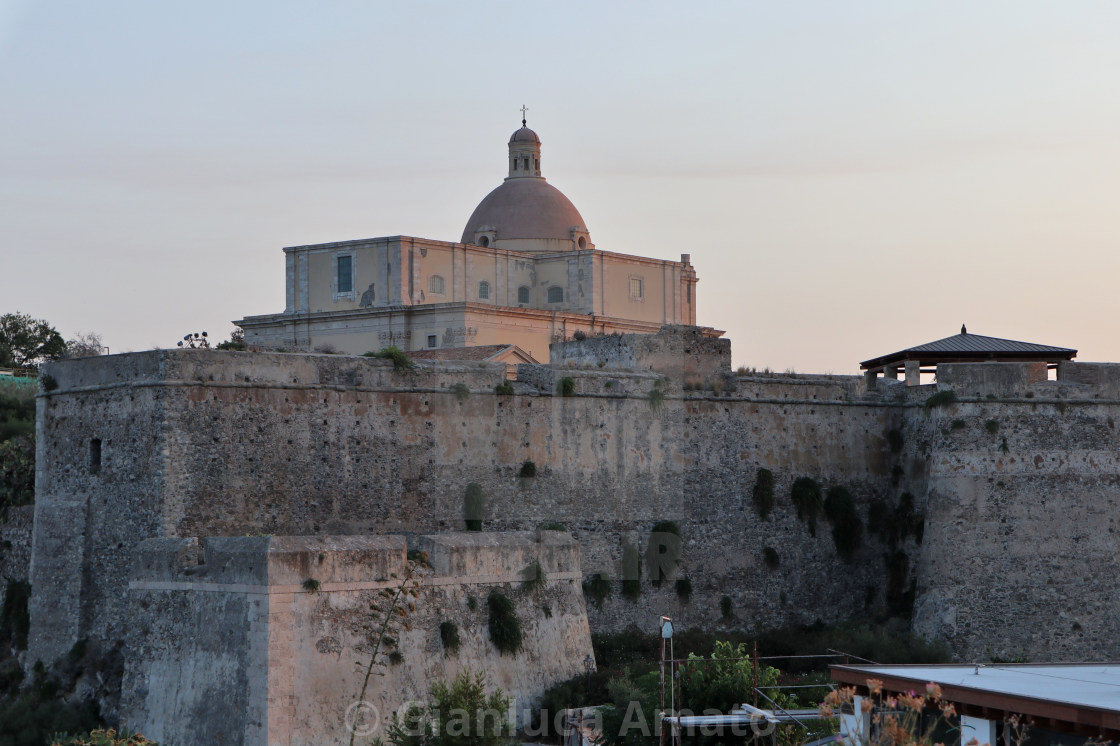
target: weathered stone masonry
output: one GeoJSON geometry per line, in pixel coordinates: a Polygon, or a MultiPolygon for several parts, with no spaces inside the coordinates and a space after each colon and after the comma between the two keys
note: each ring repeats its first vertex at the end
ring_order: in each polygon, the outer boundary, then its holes
{"type": "MultiPolygon", "coordinates": [[[[130,558],[144,539],[205,536],[413,534],[461,530],[467,484],[477,483],[483,490],[485,530],[527,530],[552,521],[563,523],[580,543],[583,577],[598,573],[611,578],[615,592],[590,613],[592,629],[650,626],[660,613],[671,613],[685,625],[758,627],[838,619],[880,608],[887,579],[882,544],[868,534],[851,564],[839,560],[823,517],[814,538],[789,504],[790,485],[802,475],[851,490],[865,519],[870,501],[912,492],[926,517],[925,540],[904,545],[917,581],[916,630],[948,641],[962,658],[1024,654],[1033,660],[1120,655],[1120,643],[1107,620],[1116,614],[1114,514],[1120,490],[1115,421],[1120,417],[1120,366],[1063,363],[1056,382],[1025,364],[953,365],[939,369],[940,388],[954,388],[959,401],[927,410],[922,406],[937,387],[881,382],[871,391],[859,377],[751,377],[730,375],[723,350],[713,349],[666,375],[648,364],[665,350],[624,347],[617,352],[638,370],[622,370],[604,346],[600,359],[553,348],[566,367],[522,366],[513,396],[495,395],[504,367],[437,363],[399,372],[386,361],[342,356],[204,351],[157,351],[54,364],[49,369],[60,388],[40,397],[38,478],[32,582],[33,658],[52,659],[83,638],[126,639],[130,558]],[[643,577],[641,595],[631,602],[617,594],[623,544],[645,550],[653,524],[666,519],[680,524],[684,552],[676,575],[690,578],[694,594],[687,604],[678,599],[671,581],[656,589],[643,577]],[[775,511],[768,522],[757,519],[750,496],[760,466],[775,473],[775,511]],[[781,565],[772,571],[762,561],[763,546],[777,549],[781,565]],[[89,460],[94,439],[102,442],[98,474],[89,460]],[[731,597],[734,619],[721,618],[720,598],[731,597]],[[526,460],[536,464],[535,478],[518,477],[526,460]],[[562,379],[572,378],[573,396],[559,396],[562,379]],[[705,354],[722,361],[705,367],[705,354]]],[[[684,354],[694,351],[679,329],[665,332],[684,354]]]]}

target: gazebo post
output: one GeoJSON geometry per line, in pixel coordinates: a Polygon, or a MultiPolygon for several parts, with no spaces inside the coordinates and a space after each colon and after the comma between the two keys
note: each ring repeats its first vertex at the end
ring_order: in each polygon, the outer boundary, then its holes
{"type": "Polygon", "coordinates": [[[919,360],[907,360],[905,363],[905,381],[907,386],[915,386],[920,385],[920,370],[921,364],[919,360]]]}

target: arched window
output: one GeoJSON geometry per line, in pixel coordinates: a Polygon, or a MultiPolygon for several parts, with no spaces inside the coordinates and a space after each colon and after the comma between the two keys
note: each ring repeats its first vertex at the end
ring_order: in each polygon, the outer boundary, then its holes
{"type": "Polygon", "coordinates": [[[489,236],[484,235],[479,238],[479,244],[483,247],[489,247],[490,243],[489,236]]]}
{"type": "Polygon", "coordinates": [[[490,295],[490,287],[488,282],[484,281],[479,283],[478,292],[478,299],[489,299],[490,295]]]}
{"type": "Polygon", "coordinates": [[[522,286],[518,288],[517,295],[517,302],[526,304],[530,302],[530,289],[526,286],[522,286]]]}
{"type": "Polygon", "coordinates": [[[559,303],[564,301],[564,291],[562,287],[554,286],[549,288],[547,295],[547,303],[559,303]]]}
{"type": "Polygon", "coordinates": [[[444,278],[438,275],[434,275],[430,277],[429,284],[429,293],[444,295],[444,278]]]}

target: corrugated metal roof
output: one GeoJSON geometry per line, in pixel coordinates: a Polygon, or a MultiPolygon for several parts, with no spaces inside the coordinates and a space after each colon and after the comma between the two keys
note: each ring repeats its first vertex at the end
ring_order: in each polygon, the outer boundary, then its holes
{"type": "Polygon", "coordinates": [[[1021,353],[1060,353],[1077,352],[1072,349],[985,336],[966,333],[962,333],[907,349],[901,352],[928,352],[951,353],[961,352],[972,353],[1002,352],[1021,353]]]}
{"type": "Polygon", "coordinates": [[[884,364],[928,357],[932,361],[943,360],[947,356],[958,356],[965,359],[993,359],[1009,356],[1015,359],[1030,359],[1032,355],[1044,360],[1072,359],[1078,351],[1074,349],[971,334],[963,331],[962,333],[867,360],[861,363],[861,368],[874,368],[884,364]]]}

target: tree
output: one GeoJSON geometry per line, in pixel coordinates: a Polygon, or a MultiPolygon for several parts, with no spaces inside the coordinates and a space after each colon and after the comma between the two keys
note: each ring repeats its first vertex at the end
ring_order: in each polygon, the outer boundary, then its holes
{"type": "Polygon", "coordinates": [[[60,359],[66,353],[66,343],[62,337],[47,321],[33,319],[30,315],[17,312],[0,316],[0,367],[11,367],[15,368],[36,367],[43,361],[60,359]]]}
{"type": "Polygon", "coordinates": [[[102,354],[104,347],[101,335],[94,332],[90,332],[85,334],[79,333],[75,338],[71,339],[66,342],[66,358],[78,358],[98,356],[102,354]]]}

